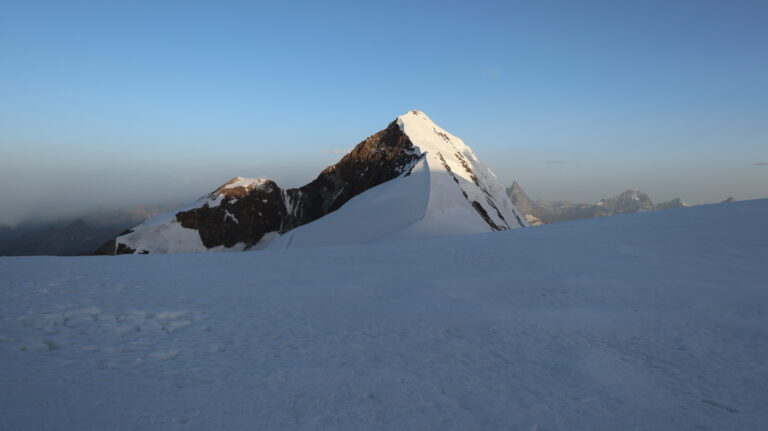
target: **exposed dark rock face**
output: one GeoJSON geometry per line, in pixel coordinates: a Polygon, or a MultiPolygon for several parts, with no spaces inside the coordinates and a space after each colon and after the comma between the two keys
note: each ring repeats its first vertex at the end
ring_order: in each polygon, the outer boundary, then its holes
{"type": "Polygon", "coordinates": [[[286,191],[291,210],[285,220],[281,232],[285,232],[294,228],[313,221],[339,208],[353,197],[373,187],[395,178],[410,169],[418,157],[409,138],[402,131],[395,120],[387,128],[371,136],[360,143],[337,163],[323,170],[317,178],[303,187],[286,191]]]}
{"type": "MultiPolygon", "coordinates": [[[[129,247],[124,244],[117,244],[117,246],[115,254],[132,254],[136,252],[136,250],[129,247]]],[[[140,252],[140,254],[146,254],[146,252],[140,252]]]]}
{"type": "MultiPolygon", "coordinates": [[[[218,205],[204,204],[200,207],[176,213],[176,220],[185,228],[197,230],[205,247],[210,248],[220,246],[231,247],[242,242],[247,249],[258,243],[266,233],[276,231],[282,233],[311,222],[339,208],[356,195],[409,171],[419,158],[409,138],[400,130],[396,120],[386,128],[362,141],[336,164],[324,169],[317,178],[303,187],[285,190],[269,180],[245,187],[231,187],[240,179],[236,178],[225,184],[207,197],[218,205]]],[[[96,254],[117,254],[136,253],[134,249],[120,243],[119,237],[97,249],[96,254]]]]}
{"type": "Polygon", "coordinates": [[[496,225],[481,204],[476,201],[472,201],[471,204],[472,206],[489,226],[496,231],[503,229],[496,225]]]}
{"type": "Polygon", "coordinates": [[[114,238],[101,245],[95,250],[92,253],[92,255],[111,255],[115,254],[116,248],[116,239],[114,238]]]}
{"type": "MultiPolygon", "coordinates": [[[[131,254],[136,251],[132,249],[123,244],[116,244],[116,238],[113,238],[100,246],[90,254],[95,255],[103,255],[126,254],[131,254]]],[[[127,229],[118,234],[118,237],[124,235],[134,232],[132,229],[127,229]]]]}
{"type": "Polygon", "coordinates": [[[636,189],[632,189],[626,191],[615,197],[607,199],[603,199],[596,204],[596,217],[655,210],[656,207],[647,194],[643,193],[636,189]]]}
{"type": "MultiPolygon", "coordinates": [[[[474,174],[465,158],[458,152],[454,154],[469,175],[474,184],[481,188],[486,198],[486,202],[495,210],[497,215],[507,225],[501,226],[497,225],[489,215],[486,209],[478,202],[470,199],[467,193],[462,188],[462,194],[470,203],[473,208],[492,230],[497,231],[505,229],[509,229],[509,225],[495,204],[492,197],[488,191],[482,187],[477,178],[474,174]]],[[[446,170],[456,184],[460,185],[461,183],[459,179],[447,162],[442,154],[438,153],[437,155],[442,165],[446,170]]],[[[519,219],[518,221],[522,227],[524,225],[519,219]]]]}
{"type": "Polygon", "coordinates": [[[282,221],[285,215],[285,206],[283,202],[281,190],[274,182],[268,180],[254,188],[238,187],[227,187],[239,179],[236,178],[225,184],[210,195],[211,199],[222,195],[222,200],[218,206],[210,206],[206,204],[202,207],[176,213],[176,218],[183,227],[197,230],[204,245],[208,248],[224,245],[229,248],[242,241],[248,248],[257,243],[265,233],[280,230],[282,221]]]}
{"type": "Polygon", "coordinates": [[[543,212],[526,194],[516,181],[514,181],[511,187],[507,188],[506,192],[517,209],[526,217],[527,221],[530,225],[539,225],[545,222],[543,212]]]}

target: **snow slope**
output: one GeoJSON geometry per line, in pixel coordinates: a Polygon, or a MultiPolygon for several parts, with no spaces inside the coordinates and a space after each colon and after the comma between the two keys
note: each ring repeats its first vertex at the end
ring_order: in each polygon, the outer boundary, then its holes
{"type": "Polygon", "coordinates": [[[186,207],[176,209],[156,216],[133,228],[131,232],[117,237],[116,243],[122,244],[136,250],[144,250],[153,254],[176,253],[231,251],[243,251],[244,245],[240,244],[230,248],[221,246],[212,248],[205,247],[197,230],[184,228],[176,217],[177,213],[203,207],[205,205],[213,207],[219,206],[226,197],[226,190],[242,187],[248,190],[262,186],[265,180],[236,177],[212,193],[202,197],[192,204],[186,207]]]}
{"type": "MultiPolygon", "coordinates": [[[[394,239],[410,226],[422,220],[429,202],[430,190],[430,173],[425,160],[421,159],[415,164],[409,175],[400,177],[377,186],[353,198],[339,209],[315,221],[287,232],[271,243],[268,248],[279,249],[292,247],[361,244],[380,242],[394,239]]],[[[467,233],[478,233],[471,230],[467,233]]]]}
{"type": "Polygon", "coordinates": [[[493,172],[479,161],[471,149],[460,139],[452,135],[434,123],[422,111],[411,111],[397,118],[402,131],[409,137],[417,151],[424,155],[430,174],[430,191],[429,202],[420,228],[433,232],[437,230],[429,223],[448,224],[442,220],[451,220],[450,226],[455,227],[471,225],[473,229],[487,231],[489,227],[477,215],[477,211],[473,208],[471,202],[477,202],[487,214],[492,223],[502,229],[511,229],[525,226],[524,220],[514,207],[493,172]]]}
{"type": "Polygon", "coordinates": [[[602,218],[479,235],[357,246],[306,248],[237,253],[96,257],[34,257],[0,258],[0,429],[81,430],[339,429],[572,430],[760,430],[768,423],[768,264],[768,199],[602,218]]]}
{"type": "Polygon", "coordinates": [[[512,203],[493,172],[479,161],[473,152],[463,141],[436,125],[427,115],[420,111],[410,111],[396,119],[400,128],[413,144],[415,152],[421,157],[412,170],[395,179],[368,190],[353,198],[338,210],[308,224],[292,230],[269,246],[273,248],[360,244],[479,233],[528,226],[512,203]]]}

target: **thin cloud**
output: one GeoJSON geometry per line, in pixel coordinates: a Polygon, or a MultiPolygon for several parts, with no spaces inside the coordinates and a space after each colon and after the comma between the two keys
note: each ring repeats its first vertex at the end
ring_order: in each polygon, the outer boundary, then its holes
{"type": "Polygon", "coordinates": [[[754,166],[768,166],[768,162],[756,162],[758,163],[754,163],[754,166]]]}
{"type": "Polygon", "coordinates": [[[573,163],[571,161],[561,160],[549,160],[545,162],[548,164],[569,164],[573,163]]]}
{"type": "Polygon", "coordinates": [[[345,154],[350,150],[342,149],[328,149],[321,151],[326,154],[337,155],[341,155],[345,154]]]}

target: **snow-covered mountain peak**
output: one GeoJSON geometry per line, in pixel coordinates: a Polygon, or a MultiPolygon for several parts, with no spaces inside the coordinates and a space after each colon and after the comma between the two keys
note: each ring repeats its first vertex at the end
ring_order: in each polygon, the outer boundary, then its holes
{"type": "Polygon", "coordinates": [[[358,144],[338,162],[322,171],[315,180],[299,188],[281,189],[273,180],[236,177],[189,206],[160,216],[122,234],[102,248],[108,253],[158,253],[260,248],[279,235],[283,237],[275,246],[330,245],[345,243],[359,243],[467,234],[509,229],[526,226],[525,220],[510,201],[496,177],[459,138],[439,127],[422,111],[410,111],[358,144]]]}
{"type": "Polygon", "coordinates": [[[451,154],[455,152],[464,153],[472,158],[476,158],[473,152],[462,140],[446,131],[433,122],[423,111],[413,110],[398,117],[397,122],[402,132],[408,136],[415,147],[421,150],[422,153],[431,151],[436,152],[441,152],[445,154],[451,154]]]}
{"type": "Polygon", "coordinates": [[[605,212],[599,212],[598,215],[600,216],[604,215],[629,213],[641,211],[648,211],[656,209],[656,207],[648,195],[640,191],[636,188],[632,188],[612,198],[600,200],[595,206],[603,208],[605,212]]]}
{"type": "Polygon", "coordinates": [[[470,148],[460,139],[435,124],[427,115],[420,111],[410,111],[400,116],[386,129],[363,142],[364,147],[355,149],[347,157],[359,157],[364,153],[378,154],[397,143],[400,154],[411,157],[396,178],[372,188],[352,198],[344,206],[320,219],[287,233],[269,246],[275,248],[361,243],[468,234],[525,227],[527,223],[511,202],[494,174],[484,165],[479,162],[470,148]]]}
{"type": "Polygon", "coordinates": [[[248,178],[237,176],[223,185],[221,189],[226,189],[239,187],[243,187],[249,189],[255,188],[261,186],[270,181],[271,180],[260,178],[248,178]]]}
{"type": "MultiPolygon", "coordinates": [[[[398,117],[397,123],[401,130],[410,140],[417,154],[425,157],[428,170],[433,173],[431,181],[433,190],[457,189],[459,198],[463,197],[470,205],[493,230],[509,229],[526,225],[523,218],[509,201],[504,189],[498,181],[495,174],[486,166],[479,162],[473,151],[459,138],[448,132],[436,124],[424,113],[416,109],[398,117]]],[[[434,207],[438,213],[443,205],[454,207],[457,200],[446,198],[455,194],[440,194],[447,202],[440,202],[440,197],[433,198],[434,207]]]]}
{"type": "Polygon", "coordinates": [[[643,201],[650,200],[648,196],[644,193],[640,191],[637,187],[633,187],[620,195],[619,194],[619,198],[626,200],[633,201],[643,201]]]}
{"type": "Polygon", "coordinates": [[[238,176],[230,180],[221,186],[210,195],[211,198],[215,198],[222,195],[227,197],[232,196],[242,196],[253,190],[264,190],[269,191],[275,183],[269,179],[257,178],[246,178],[238,176]]]}

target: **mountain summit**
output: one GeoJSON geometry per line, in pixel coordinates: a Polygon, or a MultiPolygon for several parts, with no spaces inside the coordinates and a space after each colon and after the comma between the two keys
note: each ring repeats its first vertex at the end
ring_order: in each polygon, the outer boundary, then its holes
{"type": "Polygon", "coordinates": [[[595,205],[598,207],[596,216],[605,216],[655,210],[655,206],[647,194],[640,192],[637,188],[633,188],[622,193],[615,197],[607,199],[602,199],[595,205]]]}
{"type": "Polygon", "coordinates": [[[411,111],[399,117],[385,128],[361,142],[337,163],[324,169],[316,179],[301,188],[282,189],[272,180],[236,177],[191,205],[156,217],[122,234],[97,250],[97,254],[164,253],[240,250],[265,247],[277,238],[272,247],[288,247],[376,242],[503,230],[526,226],[524,219],[511,202],[493,173],[478,161],[473,151],[460,139],[440,128],[421,111],[411,111]]]}
{"type": "Polygon", "coordinates": [[[507,188],[506,192],[515,206],[521,214],[523,214],[528,224],[533,226],[542,225],[545,217],[543,211],[539,208],[538,204],[531,200],[516,180],[514,181],[511,187],[507,188]]]}

